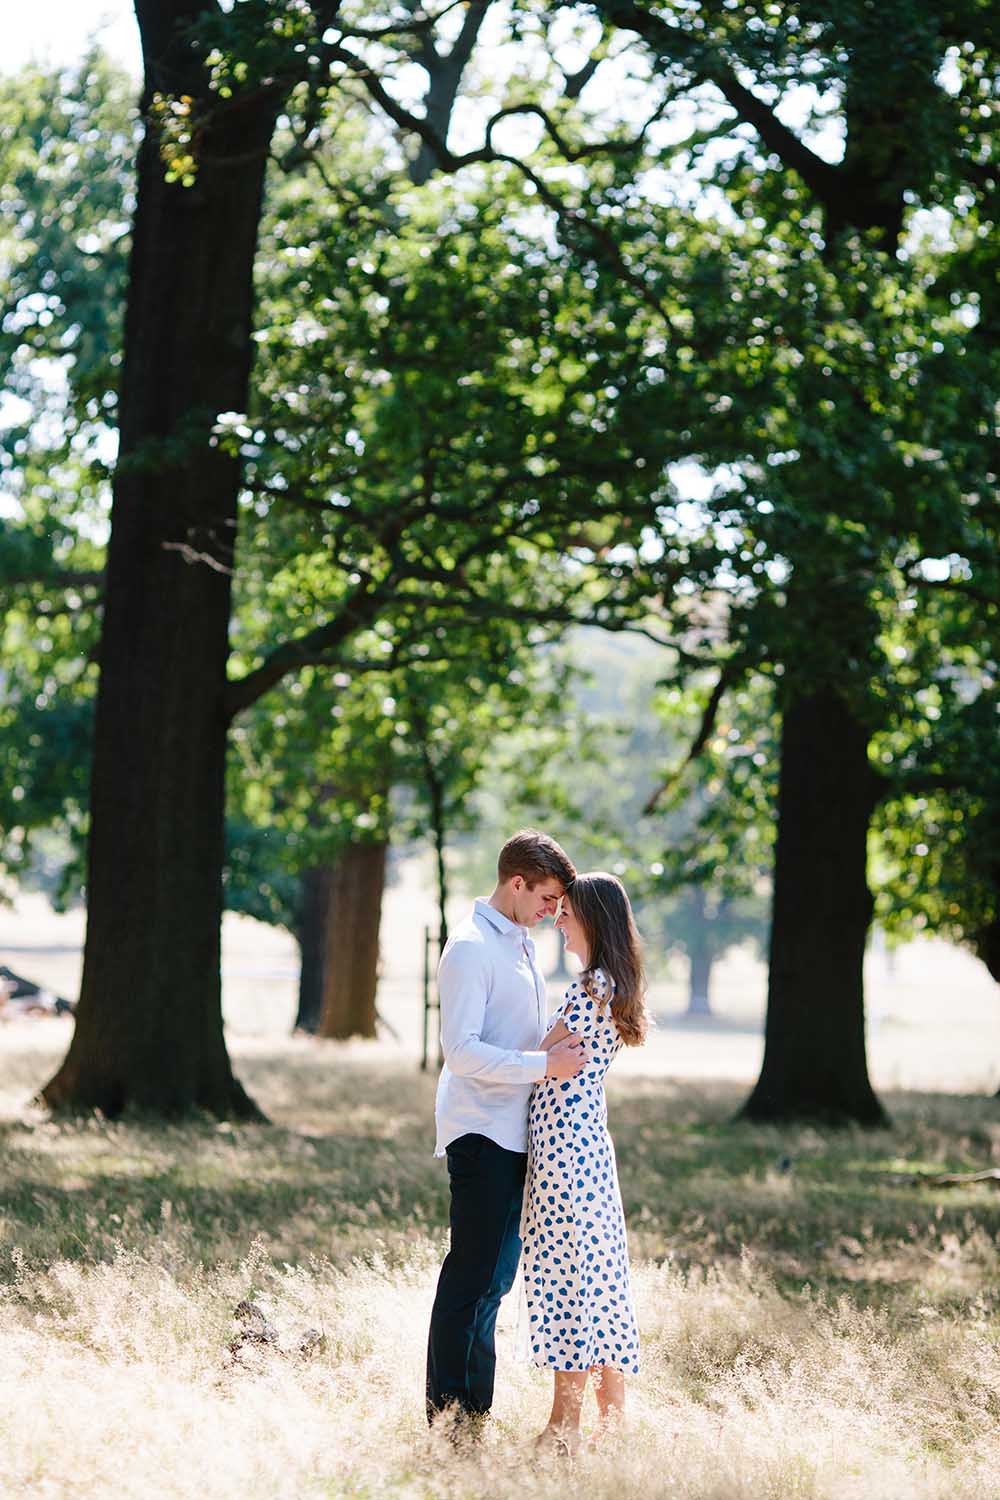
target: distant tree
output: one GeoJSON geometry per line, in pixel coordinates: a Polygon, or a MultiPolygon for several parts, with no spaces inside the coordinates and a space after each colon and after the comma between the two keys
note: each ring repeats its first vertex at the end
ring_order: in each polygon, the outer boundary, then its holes
{"type": "MultiPolygon", "coordinates": [[[[253,743],[288,718],[290,757],[278,783],[305,785],[311,816],[339,803],[352,776],[336,771],[336,757],[354,758],[364,785],[388,808],[387,786],[412,789],[438,849],[439,884],[445,877],[443,848],[449,829],[468,822],[464,806],[486,746],[535,701],[528,652],[578,613],[626,607],[631,581],[618,564],[565,569],[557,518],[570,516],[577,541],[602,540],[607,516],[627,507],[640,514],[655,484],[618,448],[616,408],[600,392],[608,367],[580,364],[568,311],[584,316],[587,290],[537,254],[534,243],[511,232],[504,195],[495,191],[466,230],[471,206],[448,191],[442,209],[417,201],[407,237],[380,195],[332,206],[322,175],[313,197],[298,188],[266,223],[261,281],[261,342],[256,409],[219,435],[246,459],[245,562],[238,576],[234,639],[238,650],[265,619],[291,633],[317,621],[306,655],[279,657],[277,677],[248,663],[249,704],[287,669],[312,658],[325,670],[308,692],[330,706],[305,718],[293,708],[276,719],[271,698],[234,730],[235,740],[253,743]],[[357,684],[374,675],[394,710],[385,732],[394,749],[384,787],[368,768],[372,737],[323,739],[332,712],[351,725],[357,684]],[[366,631],[354,601],[360,577],[378,590],[376,623],[366,631]],[[334,603],[342,610],[332,630],[323,623],[334,603]],[[293,295],[303,304],[297,324],[289,320],[293,295]],[[329,408],[338,411],[338,430],[330,431],[329,408]],[[434,228],[442,211],[449,229],[434,228]]],[[[324,907],[311,893],[324,880],[338,901],[347,861],[369,862],[372,836],[327,839],[328,860],[301,869],[304,880],[303,920],[324,907]]],[[[373,993],[375,941],[360,942],[360,923],[349,923],[372,983],[350,982],[351,994],[373,993]]],[[[326,942],[305,940],[301,1021],[307,1022],[315,954],[326,942]]],[[[345,972],[344,924],[333,915],[324,928],[345,972]]],[[[346,1011],[334,1034],[348,1034],[359,1025],[346,1011]]],[[[300,703],[301,683],[282,687],[287,703],[300,703]]],[[[364,907],[377,925],[378,905],[371,888],[364,907]]],[[[601,355],[604,339],[595,329],[592,352],[601,355]]],[[[606,357],[618,355],[613,329],[606,357]]]]}
{"type": "Polygon", "coordinates": [[[330,681],[326,673],[309,668],[234,728],[230,743],[229,805],[231,809],[225,878],[226,902],[288,928],[298,942],[301,960],[297,1028],[331,1037],[375,1034],[378,939],[390,824],[389,793],[393,771],[392,728],[383,708],[385,685],[371,675],[348,686],[330,681]],[[262,904],[260,892],[278,897],[262,904]]]}
{"type": "Polygon", "coordinates": [[[673,776],[668,799],[655,782],[666,736],[681,758],[695,713],[690,696],[656,690],[662,657],[648,643],[587,630],[574,632],[560,648],[563,667],[580,662],[566,677],[561,715],[551,721],[541,755],[536,722],[498,746],[477,798],[487,835],[467,865],[468,882],[481,887],[488,876],[493,847],[515,823],[542,820],[565,842],[579,868],[603,867],[615,870],[627,884],[654,972],[665,953],[681,952],[689,962],[689,1007],[692,1013],[706,1013],[712,964],[736,944],[765,940],[767,887],[772,846],[768,834],[774,768],[760,748],[772,726],[758,726],[762,695],[733,695],[741,706],[739,731],[724,721],[699,760],[698,777],[673,776]]]}
{"type": "Polygon", "coordinates": [[[474,626],[465,639],[453,635],[447,659],[333,684],[311,670],[235,728],[230,781],[238,816],[231,820],[226,873],[226,904],[287,928],[298,940],[302,960],[296,1028],[323,1036],[374,1035],[380,918],[386,854],[391,842],[411,848],[429,839],[435,849],[441,921],[447,901],[446,843],[475,819],[472,797],[495,741],[516,730],[524,718],[553,713],[554,690],[539,687],[530,656],[519,657],[516,629],[501,622],[474,626]]]}
{"type": "Polygon", "coordinates": [[[710,987],[713,965],[733,947],[748,943],[763,952],[767,938],[767,907],[773,858],[773,825],[777,775],[774,694],[761,680],[730,692],[703,741],[698,731],[700,688],[694,683],[686,693],[666,686],[656,699],[659,718],[676,748],[666,779],[654,788],[644,808],[649,830],[643,879],[652,909],[662,911],[663,943],[686,954],[689,964],[688,1015],[710,1015],[710,987]]]}

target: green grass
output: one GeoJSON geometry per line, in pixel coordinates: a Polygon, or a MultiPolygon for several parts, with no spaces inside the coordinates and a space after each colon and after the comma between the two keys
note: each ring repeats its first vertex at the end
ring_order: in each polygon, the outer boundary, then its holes
{"type": "MultiPolygon", "coordinates": [[[[431,1158],[434,1080],[364,1049],[287,1043],[250,1051],[239,1071],[274,1122],[268,1126],[64,1124],[24,1115],[0,1125],[0,1332],[6,1352],[0,1382],[0,1494],[189,1497],[494,1496],[565,1495],[566,1474],[532,1465],[526,1444],[546,1418],[547,1377],[514,1360],[514,1298],[503,1312],[497,1422],[477,1454],[457,1456],[421,1422],[421,1373],[426,1320],[445,1235],[447,1200],[444,1166],[431,1158]],[[275,1320],[284,1348],[233,1368],[227,1354],[235,1303],[252,1292],[275,1320]],[[291,1353],[304,1327],[320,1328],[326,1342],[309,1361],[291,1353]]],[[[766,1129],[731,1123],[739,1089],[629,1078],[608,1093],[633,1257],[645,1365],[630,1389],[631,1426],[621,1443],[580,1460],[571,1489],[601,1497],[672,1495],[708,1500],[778,1497],[982,1496],[998,1493],[1000,1389],[1000,1194],[991,1185],[952,1189],[899,1184],[899,1174],[983,1168],[1000,1158],[1000,1107],[994,1099],[917,1095],[890,1096],[893,1129],[869,1133],[766,1129]]],[[[43,1081],[52,1056],[4,1047],[9,1076],[28,1089],[43,1081]]]]}

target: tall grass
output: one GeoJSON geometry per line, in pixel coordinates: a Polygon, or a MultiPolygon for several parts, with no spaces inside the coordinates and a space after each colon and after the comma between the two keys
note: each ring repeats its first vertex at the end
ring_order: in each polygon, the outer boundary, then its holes
{"type": "MultiPolygon", "coordinates": [[[[422,1423],[422,1378],[427,1318],[445,1237],[446,1191],[442,1165],[430,1158],[433,1081],[374,1051],[290,1043],[254,1047],[240,1068],[275,1124],[234,1130],[205,1123],[161,1130],[136,1124],[68,1126],[23,1114],[4,1123],[0,1172],[0,1495],[270,1500],[322,1497],[628,1497],[674,1496],[692,1500],[867,1500],[1000,1495],[1000,1279],[997,1268],[1000,1204],[989,1187],[937,1191],[895,1180],[911,1170],[984,1166],[1000,1156],[1000,1114],[991,1099],[891,1097],[895,1129],[873,1134],[767,1130],[729,1124],[739,1090],[630,1079],[611,1090],[610,1105],[634,1256],[644,1369],[630,1387],[630,1424],[620,1439],[580,1458],[572,1470],[533,1463],[529,1441],[547,1416],[548,1377],[514,1360],[514,1305],[502,1311],[496,1419],[476,1450],[458,1451],[422,1423]],[[250,1296],[277,1330],[277,1343],[228,1348],[239,1330],[233,1310],[250,1296]],[[312,1354],[298,1351],[308,1329],[323,1335],[312,1354]]],[[[28,1088],[43,1080],[49,1058],[5,1038],[7,1076],[28,1088]]]]}

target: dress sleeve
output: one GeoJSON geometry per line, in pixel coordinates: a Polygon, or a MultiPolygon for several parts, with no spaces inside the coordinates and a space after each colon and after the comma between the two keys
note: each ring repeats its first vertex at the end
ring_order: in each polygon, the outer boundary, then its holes
{"type": "Polygon", "coordinates": [[[567,989],[560,1015],[567,1028],[576,1035],[586,1039],[594,1033],[606,1008],[606,1000],[609,988],[602,975],[598,975],[595,987],[597,999],[588,994],[579,980],[574,980],[567,989]]]}

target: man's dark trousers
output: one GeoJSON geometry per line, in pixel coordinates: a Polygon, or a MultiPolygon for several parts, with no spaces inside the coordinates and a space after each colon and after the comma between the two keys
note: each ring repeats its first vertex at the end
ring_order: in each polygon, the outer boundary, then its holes
{"type": "Polygon", "coordinates": [[[521,1250],[519,1231],[527,1153],[507,1150],[481,1134],[465,1134],[449,1144],[446,1151],[451,1189],[451,1245],[441,1269],[431,1320],[428,1346],[426,1395],[428,1420],[453,1404],[464,1414],[486,1414],[492,1404],[495,1368],[495,1324],[500,1301],[513,1285],[521,1250]]]}

